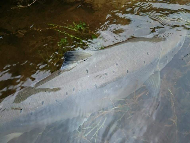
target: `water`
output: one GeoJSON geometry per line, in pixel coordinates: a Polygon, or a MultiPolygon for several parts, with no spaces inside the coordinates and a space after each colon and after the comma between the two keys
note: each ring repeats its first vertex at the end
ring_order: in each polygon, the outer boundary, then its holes
{"type": "MultiPolygon", "coordinates": [[[[82,2],[53,2],[37,1],[29,7],[18,7],[18,5],[11,5],[8,3],[3,3],[0,10],[1,17],[0,22],[0,97],[2,102],[6,97],[15,96],[15,92],[29,86],[42,79],[61,68],[64,58],[64,53],[71,50],[88,48],[92,50],[98,50],[129,39],[138,37],[155,36],[149,34],[153,33],[163,27],[172,28],[177,27],[190,28],[190,6],[188,1],[181,1],[177,0],[173,1],[132,1],[128,0],[108,2],[106,1],[90,1],[86,0],[82,2]]],[[[161,72],[161,87],[159,97],[161,101],[155,101],[149,96],[144,86],[125,99],[117,102],[112,106],[92,114],[81,124],[77,123],[83,119],[77,118],[56,122],[42,129],[38,128],[24,134],[19,137],[12,140],[10,142],[95,142],[118,142],[141,143],[149,142],[157,143],[186,143],[190,142],[190,125],[189,121],[190,113],[190,100],[189,96],[190,90],[190,56],[189,39],[187,38],[183,47],[173,59],[161,72]],[[79,124],[78,129],[73,131],[70,130],[73,124],[79,124]]]]}

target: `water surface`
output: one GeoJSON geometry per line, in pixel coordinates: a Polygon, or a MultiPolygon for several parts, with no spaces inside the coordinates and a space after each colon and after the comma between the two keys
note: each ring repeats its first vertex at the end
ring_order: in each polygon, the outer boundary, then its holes
{"type": "MultiPolygon", "coordinates": [[[[88,0],[74,2],[69,0],[61,2],[46,2],[38,1],[28,7],[21,7],[7,3],[3,3],[0,10],[0,58],[0,98],[2,102],[6,97],[15,96],[16,91],[20,91],[22,88],[30,86],[54,72],[60,69],[64,61],[64,53],[71,50],[83,49],[98,50],[107,48],[111,45],[133,39],[138,39],[139,37],[154,36],[155,32],[163,28],[170,28],[181,27],[188,30],[190,27],[190,5],[188,1],[173,0],[163,1],[134,1],[126,0],[109,2],[96,0],[92,1],[88,0]]],[[[80,121],[80,117],[53,123],[44,129],[35,129],[29,132],[24,133],[19,137],[9,141],[10,143],[17,142],[105,142],[154,143],[186,143],[190,142],[190,124],[189,120],[190,116],[190,56],[189,39],[187,38],[182,48],[169,64],[161,71],[161,87],[159,95],[160,99],[159,103],[152,107],[154,101],[148,94],[146,90],[143,86],[128,97],[117,102],[113,106],[97,112],[90,115],[88,119],[75,130],[70,132],[70,125],[76,124],[80,121]],[[154,110],[154,115],[152,115],[152,110],[154,110]]]]}

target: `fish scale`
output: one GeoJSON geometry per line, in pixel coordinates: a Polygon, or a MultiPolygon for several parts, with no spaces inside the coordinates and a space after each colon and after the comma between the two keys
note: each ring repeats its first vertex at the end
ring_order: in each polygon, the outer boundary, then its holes
{"type": "MultiPolygon", "coordinates": [[[[156,72],[160,72],[164,67],[181,48],[185,39],[186,34],[186,30],[171,30],[171,29],[163,33],[168,36],[161,35],[159,36],[166,38],[158,42],[145,41],[125,42],[103,50],[97,51],[83,51],[78,53],[79,56],[85,52],[91,55],[86,61],[75,62],[76,66],[70,70],[60,73],[54,78],[46,81],[33,89],[51,89],[55,88],[60,90],[46,92],[43,90],[28,97],[20,103],[12,103],[15,97],[12,97],[2,102],[2,108],[7,110],[1,111],[0,126],[0,136],[1,140],[10,134],[19,132],[24,133],[38,127],[44,128],[46,126],[58,121],[80,117],[86,118],[90,114],[108,106],[112,105],[112,101],[128,96],[136,90],[156,72]],[[22,109],[21,113],[17,110],[12,110],[12,107],[18,107],[22,109]],[[163,60],[166,56],[169,57],[167,61],[163,60]]],[[[150,83],[159,84],[155,78],[156,81],[150,83]]],[[[78,123],[74,129],[78,127],[78,123]]],[[[155,88],[159,87],[157,84],[155,88]]]]}

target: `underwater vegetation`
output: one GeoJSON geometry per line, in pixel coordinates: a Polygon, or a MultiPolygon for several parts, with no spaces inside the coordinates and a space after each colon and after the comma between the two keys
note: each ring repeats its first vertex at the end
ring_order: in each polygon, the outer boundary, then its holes
{"type": "Polygon", "coordinates": [[[88,39],[93,39],[98,37],[94,34],[94,33],[90,31],[89,26],[84,22],[79,22],[78,24],[74,22],[73,23],[72,25],[68,25],[64,26],[53,24],[48,24],[49,26],[53,26],[50,28],[58,32],[59,34],[64,36],[64,38],[61,38],[59,42],[58,41],[58,46],[61,47],[68,45],[70,41],[70,44],[73,44],[73,42],[77,42],[76,45],[73,46],[77,47],[79,46],[84,49],[88,47],[84,47],[87,46],[88,46],[86,42],[88,39]]]}
{"type": "MultiPolygon", "coordinates": [[[[77,23],[73,22],[73,24],[69,25],[65,24],[64,26],[62,25],[52,24],[48,24],[49,26],[48,30],[49,29],[53,30],[57,32],[59,36],[57,43],[57,51],[55,51],[54,55],[51,56],[51,62],[56,63],[61,61],[62,63],[64,60],[64,56],[63,56],[67,51],[71,51],[77,49],[77,48],[81,49],[85,49],[88,48],[88,40],[91,39],[97,38],[97,34],[96,34],[90,30],[88,25],[84,22],[79,22],[77,23]]],[[[43,53],[47,50],[42,49],[44,50],[42,51],[39,50],[39,53],[46,63],[48,64],[50,62],[46,60],[48,60],[50,56],[43,53]]]]}

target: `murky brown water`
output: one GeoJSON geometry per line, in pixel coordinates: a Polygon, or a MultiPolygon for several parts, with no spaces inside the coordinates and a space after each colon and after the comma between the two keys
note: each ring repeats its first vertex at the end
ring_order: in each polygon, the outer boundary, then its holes
{"type": "MultiPolygon", "coordinates": [[[[1,101],[8,96],[15,96],[15,92],[33,84],[61,68],[64,60],[64,52],[79,49],[87,49],[98,50],[129,39],[149,35],[161,27],[183,27],[188,30],[190,27],[190,1],[186,0],[148,1],[142,0],[138,1],[134,0],[117,0],[113,1],[99,0],[87,0],[74,2],[69,0],[61,2],[47,2],[37,1],[29,7],[21,7],[2,2],[0,9],[0,95],[1,101]],[[160,19],[150,17],[151,13],[163,17],[160,19]],[[168,20],[166,25],[164,19],[168,20]]],[[[162,81],[160,94],[161,98],[157,111],[156,119],[153,121],[148,118],[148,111],[144,112],[145,108],[144,105],[152,99],[147,99],[146,92],[143,88],[137,91],[123,102],[117,104],[115,109],[108,109],[90,116],[86,122],[75,133],[65,133],[57,126],[65,126],[66,122],[56,123],[47,128],[36,142],[44,142],[48,140],[51,142],[110,142],[148,143],[153,142],[166,143],[186,143],[190,142],[190,82],[190,51],[189,44],[187,39],[184,47],[162,71],[161,76],[162,81]],[[146,124],[146,129],[142,127],[146,124]],[[138,127],[139,130],[134,130],[138,127]],[[64,139],[59,137],[64,136],[64,139]]],[[[9,142],[25,142],[22,137],[9,142]]],[[[24,134],[27,139],[33,139],[31,136],[32,132],[24,134]]]]}

